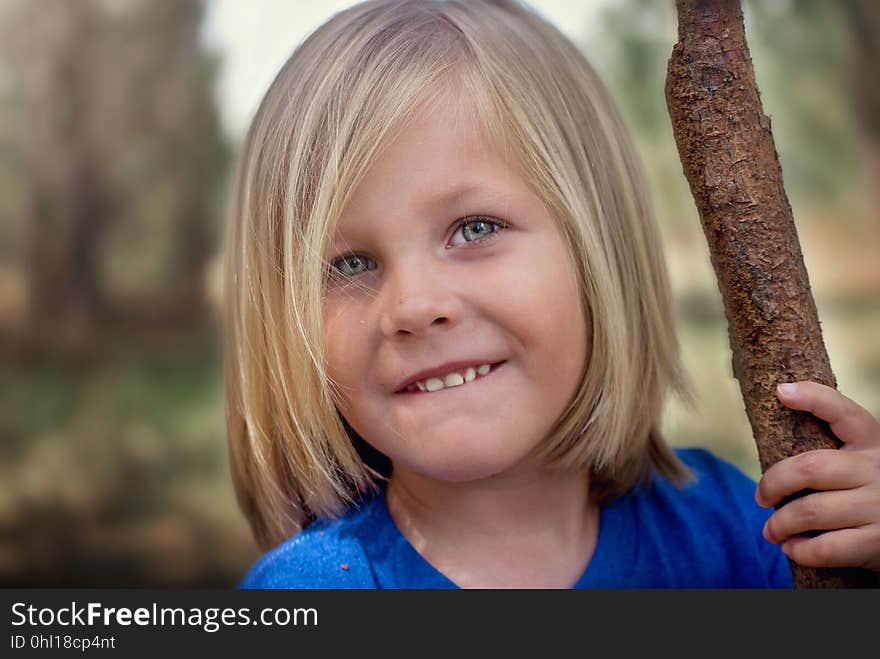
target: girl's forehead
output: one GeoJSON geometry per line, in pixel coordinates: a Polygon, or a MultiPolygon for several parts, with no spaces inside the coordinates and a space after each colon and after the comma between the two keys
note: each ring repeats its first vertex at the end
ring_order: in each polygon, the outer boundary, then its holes
{"type": "Polygon", "coordinates": [[[492,133],[488,124],[481,119],[466,97],[448,90],[431,103],[421,106],[378,150],[373,160],[365,166],[363,175],[346,195],[347,201],[335,228],[335,235],[349,238],[358,233],[369,233],[373,223],[389,217],[447,217],[453,214],[471,212],[504,211],[514,198],[528,192],[516,157],[492,133]]]}
{"type": "Polygon", "coordinates": [[[474,203],[497,203],[523,191],[525,185],[515,168],[500,154],[481,141],[475,141],[457,131],[448,131],[448,122],[441,119],[437,126],[421,123],[399,137],[370,167],[351,193],[339,219],[337,230],[346,231],[362,221],[364,216],[401,215],[424,216],[457,212],[474,203]]]}

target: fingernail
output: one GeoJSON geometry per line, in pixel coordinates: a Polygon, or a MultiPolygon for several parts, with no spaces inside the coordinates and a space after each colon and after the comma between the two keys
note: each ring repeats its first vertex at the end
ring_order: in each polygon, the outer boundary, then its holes
{"type": "Polygon", "coordinates": [[[771,542],[772,542],[772,538],[769,534],[768,527],[769,521],[764,525],[762,533],[765,539],[771,542]]]}
{"type": "Polygon", "coordinates": [[[782,394],[786,394],[790,395],[796,393],[797,389],[797,385],[794,383],[782,383],[778,385],[778,389],[782,394]]]}

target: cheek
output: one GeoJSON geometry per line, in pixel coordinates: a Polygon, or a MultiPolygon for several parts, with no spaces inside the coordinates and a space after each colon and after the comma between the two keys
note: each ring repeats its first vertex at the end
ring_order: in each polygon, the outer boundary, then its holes
{"type": "Polygon", "coordinates": [[[362,328],[355,314],[344,310],[329,308],[324,315],[324,336],[328,373],[334,381],[348,388],[360,379],[362,369],[358,360],[359,356],[363,356],[365,352],[360,342],[362,333],[357,330],[362,328]]]}
{"type": "Polygon", "coordinates": [[[543,253],[548,255],[539,261],[532,259],[533,266],[528,269],[512,268],[507,270],[510,274],[503,283],[497,281],[493,288],[499,292],[498,309],[504,309],[509,322],[525,346],[535,349],[533,353],[549,367],[580,371],[587,350],[588,328],[577,279],[576,270],[569,263],[568,252],[551,242],[543,253]]]}

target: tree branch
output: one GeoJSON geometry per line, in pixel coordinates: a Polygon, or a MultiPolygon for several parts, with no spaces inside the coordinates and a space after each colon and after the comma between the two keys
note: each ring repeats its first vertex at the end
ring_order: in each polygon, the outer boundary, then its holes
{"type": "MultiPolygon", "coordinates": [[[[830,366],[790,206],[783,185],[781,171],[768,118],[764,114],[746,41],[740,0],[677,0],[679,37],[669,62],[666,89],[667,103],[684,171],[696,202],[728,319],[734,375],[739,382],[763,471],[781,459],[809,450],[841,446],[826,423],[807,413],[785,408],[774,394],[777,383],[810,379],[836,388],[836,381],[830,366]]],[[[862,569],[808,569],[790,561],[796,588],[877,587],[877,574],[862,569]]]]}

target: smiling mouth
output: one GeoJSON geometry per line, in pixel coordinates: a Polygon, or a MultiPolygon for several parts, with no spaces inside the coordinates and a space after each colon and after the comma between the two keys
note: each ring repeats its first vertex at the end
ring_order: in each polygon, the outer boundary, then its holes
{"type": "Polygon", "coordinates": [[[429,386],[434,390],[421,390],[415,384],[411,385],[404,390],[399,391],[394,393],[401,395],[426,395],[434,393],[438,393],[447,389],[456,389],[461,388],[490,376],[494,374],[507,360],[490,364],[490,370],[483,374],[476,374],[472,380],[467,380],[458,384],[451,384],[447,385],[442,378],[429,378],[429,386]],[[443,383],[440,388],[433,389],[438,383],[443,383]]]}

